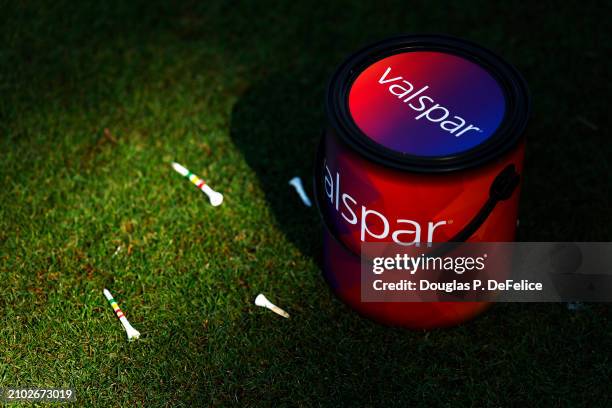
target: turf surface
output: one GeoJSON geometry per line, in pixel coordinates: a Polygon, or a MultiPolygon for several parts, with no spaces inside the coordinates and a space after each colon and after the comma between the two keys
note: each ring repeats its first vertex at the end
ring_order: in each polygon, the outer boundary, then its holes
{"type": "Polygon", "coordinates": [[[480,42],[514,62],[528,80],[534,99],[521,208],[520,240],[612,240],[609,97],[611,89],[607,57],[612,52],[606,23],[611,10],[604,3],[580,2],[579,6],[534,2],[502,7],[491,2],[331,2],[312,4],[249,2],[120,2],[1,2],[0,24],[0,386],[74,386],[81,406],[303,405],[502,406],[510,405],[605,406],[610,404],[612,332],[609,306],[600,304],[572,313],[561,304],[499,304],[475,321],[458,328],[428,332],[414,332],[383,327],[357,317],[331,295],[317,267],[320,245],[318,216],[303,208],[286,182],[296,174],[309,179],[315,145],[323,125],[322,98],[327,78],[343,57],[366,43],[400,32],[444,32],[480,42]],[[225,194],[225,204],[214,209],[168,166],[172,160],[181,161],[225,194]],[[101,292],[106,285],[144,338],[130,345],[101,292]],[[251,305],[260,291],[293,314],[289,321],[251,305]]]}

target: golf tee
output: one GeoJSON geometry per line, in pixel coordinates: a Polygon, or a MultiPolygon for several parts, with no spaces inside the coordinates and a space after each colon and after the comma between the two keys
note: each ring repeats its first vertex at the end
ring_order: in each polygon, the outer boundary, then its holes
{"type": "Polygon", "coordinates": [[[266,298],[264,294],[259,294],[256,298],[254,302],[256,306],[264,307],[285,318],[289,318],[290,316],[287,312],[275,305],[266,298]]]}
{"type": "Polygon", "coordinates": [[[311,201],[304,190],[302,182],[300,178],[296,176],[289,181],[289,184],[294,187],[297,193],[301,199],[304,204],[305,205],[309,207],[313,206],[312,205],[311,201]]]}
{"type": "Polygon", "coordinates": [[[223,200],[223,195],[220,193],[214,190],[202,179],[193,173],[183,166],[175,162],[171,165],[177,172],[187,178],[194,185],[208,196],[210,202],[212,206],[217,206],[221,204],[223,200]]]}
{"type": "Polygon", "coordinates": [[[112,295],[108,289],[104,289],[104,294],[115,313],[118,318],[122,324],[128,336],[128,340],[137,339],[139,338],[140,334],[137,330],[133,328],[114,299],[112,295]]]}

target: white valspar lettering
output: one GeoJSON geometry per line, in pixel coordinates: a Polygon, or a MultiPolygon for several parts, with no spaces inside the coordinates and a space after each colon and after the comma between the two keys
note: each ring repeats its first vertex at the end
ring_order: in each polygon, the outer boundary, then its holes
{"type": "Polygon", "coordinates": [[[385,80],[386,76],[390,73],[391,69],[390,66],[379,80],[380,85],[381,84],[385,84],[385,83],[397,81],[402,80],[402,77],[390,78],[392,79],[385,80]]]}
{"type": "Polygon", "coordinates": [[[374,242],[378,240],[383,240],[389,237],[398,244],[404,246],[419,245],[422,241],[425,232],[427,243],[436,242],[435,235],[437,230],[448,224],[447,220],[431,221],[422,226],[418,221],[400,218],[392,220],[382,213],[359,203],[354,196],[340,189],[341,183],[341,176],[339,172],[332,173],[325,159],[324,164],[325,168],[324,183],[326,196],[330,203],[330,207],[336,210],[344,221],[352,225],[357,225],[360,232],[360,241],[365,242],[374,242]]]}
{"type": "Polygon", "coordinates": [[[428,85],[422,87],[418,90],[414,92],[415,88],[414,84],[400,76],[389,78],[392,67],[388,67],[377,82],[382,85],[389,84],[388,90],[391,94],[406,103],[412,110],[422,113],[415,117],[415,121],[424,118],[433,123],[438,123],[441,129],[458,137],[470,131],[483,132],[480,128],[472,124],[467,124],[466,120],[459,116],[453,115],[447,107],[435,102],[433,98],[425,95],[420,95],[428,89],[428,85]],[[408,102],[418,97],[418,106],[408,102]],[[430,102],[429,108],[425,101],[430,102]]]}
{"type": "Polygon", "coordinates": [[[351,201],[353,204],[357,204],[356,200],[354,199],[349,195],[343,192],[342,197],[343,203],[346,209],[350,212],[351,216],[351,219],[347,218],[343,211],[341,214],[342,216],[348,223],[353,224],[357,224],[358,220],[358,219],[355,213],[351,207],[347,202],[347,200],[351,201]]]}

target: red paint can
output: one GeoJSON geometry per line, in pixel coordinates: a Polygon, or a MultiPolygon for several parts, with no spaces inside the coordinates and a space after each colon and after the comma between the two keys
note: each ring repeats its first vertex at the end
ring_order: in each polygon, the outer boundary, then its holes
{"type": "Polygon", "coordinates": [[[316,199],[324,221],[325,275],[340,298],[359,312],[377,321],[416,328],[427,328],[453,325],[473,317],[487,307],[482,303],[361,303],[359,283],[361,243],[366,242],[395,242],[400,245],[419,245],[429,242],[464,241],[501,242],[514,240],[518,211],[520,175],[523,167],[524,133],[530,109],[530,100],[525,82],[516,70],[493,53],[473,43],[445,36],[402,36],[377,43],[363,49],[347,59],[338,69],[330,82],[326,98],[328,126],[318,152],[315,180],[316,199]]]}

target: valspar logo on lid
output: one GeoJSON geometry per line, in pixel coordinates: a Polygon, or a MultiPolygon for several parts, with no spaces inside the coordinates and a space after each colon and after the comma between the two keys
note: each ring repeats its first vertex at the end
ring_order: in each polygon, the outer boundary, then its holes
{"type": "Polygon", "coordinates": [[[372,141],[396,152],[418,156],[440,157],[461,153],[481,144],[493,135],[503,121],[506,108],[504,93],[498,81],[482,66],[465,58],[453,54],[436,51],[408,51],[383,58],[367,67],[355,78],[348,95],[348,104],[350,115],[357,126],[372,141]]]}

